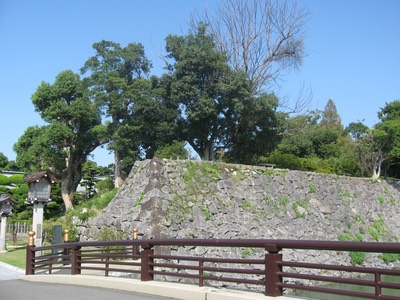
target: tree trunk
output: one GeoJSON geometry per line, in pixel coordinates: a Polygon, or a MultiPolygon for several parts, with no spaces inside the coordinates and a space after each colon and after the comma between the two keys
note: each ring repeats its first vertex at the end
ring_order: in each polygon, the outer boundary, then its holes
{"type": "Polygon", "coordinates": [[[121,161],[120,154],[118,150],[114,150],[114,163],[115,167],[114,174],[114,187],[116,188],[120,188],[123,182],[121,167],[121,161]]]}
{"type": "Polygon", "coordinates": [[[381,172],[381,168],[382,164],[385,159],[383,156],[381,149],[380,151],[379,149],[376,155],[373,168],[373,172],[372,179],[376,180],[379,179],[381,172]]]}
{"type": "Polygon", "coordinates": [[[65,207],[66,210],[70,210],[73,209],[72,198],[73,198],[72,195],[70,187],[71,185],[71,180],[70,176],[66,175],[68,176],[61,182],[61,194],[65,207]]]}
{"type": "Polygon", "coordinates": [[[61,194],[66,210],[74,209],[72,202],[78,186],[80,182],[81,178],[81,168],[82,164],[81,160],[76,158],[72,153],[69,158],[66,160],[67,172],[64,178],[61,183],[61,194]]]}

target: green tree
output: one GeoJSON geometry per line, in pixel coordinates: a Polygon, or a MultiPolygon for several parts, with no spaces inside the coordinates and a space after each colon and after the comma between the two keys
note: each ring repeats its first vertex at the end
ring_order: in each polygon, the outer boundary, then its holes
{"type": "Polygon", "coordinates": [[[136,108],[134,114],[134,118],[131,118],[131,122],[134,128],[138,128],[135,133],[136,137],[140,142],[141,157],[146,158],[152,158],[157,150],[165,146],[170,145],[176,140],[181,140],[180,133],[181,129],[178,124],[180,113],[177,101],[171,97],[171,77],[167,75],[160,76],[162,77],[151,76],[148,88],[149,93],[142,96],[136,103],[136,108]]]}
{"type": "MultiPolygon", "coordinates": [[[[400,100],[395,100],[385,105],[378,113],[381,122],[375,125],[373,129],[373,134],[376,147],[379,147],[383,153],[381,163],[385,162],[385,168],[386,174],[388,171],[390,176],[399,176],[400,154],[400,100]]],[[[375,171],[375,176],[379,176],[377,175],[375,171]]]]}
{"type": "Polygon", "coordinates": [[[254,97],[252,93],[251,85],[242,71],[237,72],[232,70],[228,65],[225,56],[216,49],[212,36],[208,35],[204,24],[198,24],[196,31],[184,36],[171,35],[167,37],[167,50],[169,54],[168,58],[174,59],[174,63],[168,66],[172,74],[171,94],[173,98],[179,103],[182,110],[180,122],[184,138],[203,160],[214,160],[217,152],[225,152],[231,161],[243,163],[253,161],[258,149],[267,151],[272,147],[266,146],[274,140],[271,134],[277,126],[275,112],[278,101],[274,95],[264,94],[254,97]]]}
{"type": "Polygon", "coordinates": [[[226,63],[226,58],[216,50],[211,36],[208,36],[205,31],[206,26],[198,26],[196,33],[191,33],[186,36],[178,36],[172,35],[168,36],[166,40],[168,56],[176,61],[173,65],[169,65],[169,69],[173,71],[172,94],[177,100],[181,104],[183,116],[181,120],[181,124],[185,138],[202,159],[209,160],[214,159],[215,148],[218,146],[221,136],[220,132],[223,127],[221,116],[223,103],[221,87],[229,72],[229,68],[226,63]]]}
{"type": "Polygon", "coordinates": [[[61,181],[61,192],[66,210],[73,208],[72,201],[77,187],[81,179],[82,166],[90,153],[102,143],[102,137],[105,132],[101,123],[99,111],[89,99],[87,91],[78,75],[68,70],[58,74],[53,84],[42,82],[32,96],[32,101],[36,110],[48,124],[41,127],[29,127],[14,146],[14,150],[17,154],[17,163],[29,172],[50,169],[61,181]]]}
{"type": "Polygon", "coordinates": [[[174,159],[182,158],[184,159],[188,157],[189,153],[187,149],[185,148],[186,142],[182,141],[178,141],[174,140],[171,144],[166,145],[155,152],[155,156],[159,158],[174,159]]]}
{"type": "Polygon", "coordinates": [[[88,160],[83,164],[82,171],[82,179],[81,183],[85,188],[85,199],[89,199],[93,198],[96,194],[96,183],[97,181],[95,177],[99,175],[99,170],[97,165],[94,161],[88,160]]]}
{"type": "Polygon", "coordinates": [[[359,121],[357,122],[351,122],[345,129],[345,135],[350,134],[353,140],[357,141],[359,140],[367,134],[369,128],[361,122],[359,121]]]}
{"type": "Polygon", "coordinates": [[[91,95],[98,107],[100,107],[104,116],[110,121],[107,122],[108,134],[108,149],[114,152],[114,167],[115,187],[120,187],[123,181],[123,165],[124,161],[129,163],[139,157],[139,145],[137,137],[132,137],[137,130],[131,123],[129,119],[134,118],[134,111],[136,107],[138,99],[148,95],[148,81],[144,78],[148,75],[151,65],[150,61],[146,57],[142,44],[132,43],[123,48],[119,43],[104,40],[92,45],[96,53],[86,61],[81,70],[82,74],[88,73],[89,75],[85,80],[91,91],[91,95]]]}
{"type": "Polygon", "coordinates": [[[0,169],[2,169],[2,170],[8,165],[9,161],[7,157],[1,152],[0,153],[0,169]]]}
{"type": "Polygon", "coordinates": [[[277,108],[279,104],[279,100],[275,95],[263,93],[257,96],[251,97],[245,95],[232,96],[232,105],[222,111],[226,120],[225,130],[226,130],[224,146],[228,156],[232,162],[237,163],[251,164],[255,163],[260,156],[264,156],[272,152],[276,147],[280,139],[278,135],[278,117],[277,108]]]}
{"type": "Polygon", "coordinates": [[[335,104],[333,100],[329,99],[327,103],[323,112],[322,117],[320,124],[321,127],[328,128],[331,130],[335,130],[339,133],[343,132],[343,126],[335,104]]]}

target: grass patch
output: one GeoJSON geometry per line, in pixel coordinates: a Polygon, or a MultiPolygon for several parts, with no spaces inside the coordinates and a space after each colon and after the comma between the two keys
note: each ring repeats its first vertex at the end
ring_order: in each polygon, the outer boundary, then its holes
{"type": "Polygon", "coordinates": [[[9,249],[8,252],[2,253],[0,253],[0,261],[19,268],[24,269],[25,269],[26,265],[26,247],[21,248],[9,249]]]}
{"type": "Polygon", "coordinates": [[[92,217],[96,216],[98,212],[105,208],[111,201],[117,193],[118,189],[114,189],[107,192],[97,197],[92,198],[94,199],[87,200],[83,202],[79,205],[75,205],[73,210],[67,212],[67,217],[77,216],[79,219],[84,221],[92,217]]]}

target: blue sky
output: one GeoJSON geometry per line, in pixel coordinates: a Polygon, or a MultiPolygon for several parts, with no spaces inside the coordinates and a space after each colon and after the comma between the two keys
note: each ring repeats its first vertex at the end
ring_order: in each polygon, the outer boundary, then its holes
{"type": "MultiPolygon", "coordinates": [[[[169,34],[186,34],[190,15],[193,10],[207,8],[211,13],[216,6],[218,0],[150,0],[146,1],[112,0],[52,0],[0,0],[0,95],[1,113],[0,117],[1,133],[0,151],[10,159],[16,159],[12,148],[27,127],[44,124],[31,102],[31,96],[42,81],[53,82],[56,75],[63,70],[70,69],[77,73],[87,59],[94,53],[91,45],[104,39],[117,42],[124,46],[131,42],[143,43],[148,58],[153,62],[152,74],[161,75],[163,63],[159,57],[164,53],[165,37],[169,34]]],[[[379,121],[377,113],[386,103],[400,98],[400,0],[298,0],[300,5],[307,8],[311,13],[307,27],[306,50],[308,54],[299,70],[294,70],[285,77],[276,93],[280,96],[294,99],[303,85],[312,90],[313,98],[309,108],[322,110],[329,99],[333,99],[345,126],[351,122],[360,120],[370,127],[379,121]]],[[[113,159],[105,150],[96,151],[94,159],[101,165],[112,163],[113,159]]]]}

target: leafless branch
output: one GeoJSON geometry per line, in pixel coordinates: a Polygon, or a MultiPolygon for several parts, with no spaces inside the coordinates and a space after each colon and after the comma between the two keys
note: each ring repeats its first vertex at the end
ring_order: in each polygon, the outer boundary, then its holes
{"type": "Polygon", "coordinates": [[[235,70],[241,70],[246,72],[256,93],[265,88],[271,87],[286,69],[300,66],[305,53],[304,49],[305,27],[309,14],[306,10],[300,9],[295,0],[222,0],[219,5],[216,14],[212,16],[206,11],[201,15],[192,15],[192,21],[197,22],[201,21],[209,25],[209,32],[213,34],[218,48],[225,53],[230,64],[235,70]]]}

